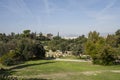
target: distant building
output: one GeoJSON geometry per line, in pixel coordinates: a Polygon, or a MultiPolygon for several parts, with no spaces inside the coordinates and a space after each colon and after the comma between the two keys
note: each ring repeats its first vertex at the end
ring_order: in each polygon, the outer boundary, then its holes
{"type": "Polygon", "coordinates": [[[79,37],[63,37],[61,38],[68,39],[75,39],[79,37]]]}

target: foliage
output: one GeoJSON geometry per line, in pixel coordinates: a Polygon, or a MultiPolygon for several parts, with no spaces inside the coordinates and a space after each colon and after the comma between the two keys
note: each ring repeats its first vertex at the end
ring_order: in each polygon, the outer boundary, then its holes
{"type": "Polygon", "coordinates": [[[80,54],[84,54],[85,50],[84,52],[85,49],[84,46],[87,40],[83,34],[82,36],[80,36],[74,40],[73,46],[71,47],[72,49],[73,55],[78,56],[80,56],[80,54]]]}
{"type": "Polygon", "coordinates": [[[107,65],[115,64],[114,63],[114,62],[116,58],[116,50],[110,46],[108,45],[107,45],[103,47],[100,53],[101,53],[100,56],[101,59],[100,64],[107,65]]]}
{"type": "Polygon", "coordinates": [[[83,46],[80,44],[76,45],[74,45],[73,48],[73,55],[78,56],[80,56],[80,54],[83,54],[83,46]]]}
{"type": "Polygon", "coordinates": [[[73,53],[73,55],[79,56],[79,55],[84,53],[84,44],[87,40],[84,35],[80,36],[78,38],[74,39],[69,39],[67,40],[62,38],[58,36],[54,37],[53,40],[52,40],[48,42],[48,46],[49,50],[50,50],[54,51],[59,50],[63,53],[65,53],[67,51],[72,51],[73,53]]]}
{"type": "Polygon", "coordinates": [[[43,46],[39,43],[34,43],[32,50],[33,49],[34,56],[38,59],[44,59],[45,57],[45,50],[43,46]]]}
{"type": "Polygon", "coordinates": [[[113,47],[116,47],[117,45],[117,41],[116,43],[117,37],[114,35],[108,35],[106,39],[106,43],[113,47]]]}
{"type": "Polygon", "coordinates": [[[6,47],[6,44],[5,44],[2,42],[0,42],[0,57],[9,51],[7,49],[6,47]]]}
{"type": "Polygon", "coordinates": [[[0,58],[0,63],[2,63],[3,65],[7,65],[6,66],[15,64],[16,60],[15,61],[16,56],[15,58],[16,54],[15,51],[11,51],[13,50],[9,51],[10,52],[4,55],[0,58]]]}
{"type": "MultiPolygon", "coordinates": [[[[38,34],[35,32],[31,32],[31,30],[24,30],[23,33],[19,34],[20,33],[16,34],[14,32],[10,32],[12,33],[7,35],[4,33],[0,33],[0,58],[4,57],[2,56],[9,56],[7,57],[11,56],[7,54],[11,54],[12,55],[10,51],[14,51],[14,53],[18,62],[21,61],[25,61],[33,59],[41,59],[45,58],[45,51],[48,51],[51,50],[54,52],[58,50],[59,51],[60,51],[64,54],[68,51],[72,52],[72,54],[76,56],[80,56],[81,54],[85,54],[90,55],[93,60],[93,63],[98,64],[107,65],[112,64],[117,61],[120,62],[120,30],[118,30],[114,33],[116,34],[109,35],[105,38],[106,37],[101,37],[99,33],[95,31],[91,32],[88,34],[88,38],[83,35],[78,37],[79,38],[71,39],[65,39],[59,36],[59,32],[58,35],[53,37],[54,38],[50,37],[54,35],[50,34],[45,35],[42,33],[41,32],[38,34]],[[46,49],[46,50],[44,48],[45,45],[46,49]]],[[[12,61],[13,57],[8,61],[12,61]]]]}
{"type": "Polygon", "coordinates": [[[29,37],[30,36],[30,32],[32,31],[29,30],[24,30],[23,33],[24,38],[25,37],[29,37]]]}
{"type": "MultiPolygon", "coordinates": [[[[35,39],[32,39],[36,37],[32,37],[31,39],[30,34],[31,36],[30,31],[31,30],[26,30],[22,32],[24,32],[23,35],[25,36],[21,36],[22,34],[18,35],[19,34],[15,35],[14,33],[10,33],[12,34],[7,36],[4,34],[6,38],[7,37],[9,41],[5,42],[7,41],[4,41],[4,39],[1,39],[0,44],[0,63],[4,64],[5,65],[11,65],[19,63],[23,61],[25,61],[33,59],[41,59],[45,58],[45,50],[43,46],[40,41],[39,41],[35,39]],[[18,37],[15,37],[16,36],[18,37]]],[[[1,34],[2,36],[4,35],[2,34],[1,34]]]]}
{"type": "Polygon", "coordinates": [[[115,40],[114,36],[110,35],[108,35],[108,37],[106,39],[99,36],[99,33],[95,32],[90,32],[88,38],[88,40],[85,47],[86,47],[86,54],[88,54],[92,57],[94,65],[95,64],[110,65],[115,63],[115,62],[117,58],[117,54],[116,56],[117,52],[117,49],[115,47],[115,40]],[[113,40],[110,40],[111,39],[113,40]]]}

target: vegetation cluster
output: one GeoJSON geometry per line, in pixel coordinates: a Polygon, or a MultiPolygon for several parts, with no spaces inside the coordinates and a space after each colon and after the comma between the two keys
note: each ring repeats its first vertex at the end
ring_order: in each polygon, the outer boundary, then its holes
{"type": "Polygon", "coordinates": [[[46,52],[50,51],[51,50],[54,52],[58,50],[62,52],[63,55],[69,51],[73,53],[71,54],[74,55],[77,57],[82,58],[81,55],[88,55],[91,57],[92,61],[94,64],[109,65],[115,64],[120,62],[120,30],[117,30],[115,33],[115,34],[108,35],[107,37],[101,37],[99,33],[95,31],[91,32],[89,32],[88,37],[85,37],[84,35],[77,37],[79,38],[71,39],[65,39],[59,36],[60,35],[54,36],[51,34],[47,34],[47,36],[45,36],[41,33],[37,34],[28,30],[24,30],[23,33],[19,34],[16,34],[12,32],[11,34],[7,35],[4,33],[0,33],[0,63],[4,64],[5,65],[11,65],[21,63],[21,62],[36,59],[44,59],[45,57],[46,52]]]}
{"type": "MultiPolygon", "coordinates": [[[[40,37],[34,38],[36,37],[35,33],[30,33],[30,30],[24,30],[22,34],[18,34],[12,33],[9,35],[4,34],[0,34],[0,63],[2,63],[4,65],[11,65],[20,63],[26,61],[34,59],[41,59],[45,58],[45,50],[42,44],[39,40],[38,38],[40,37]]],[[[43,38],[44,37],[40,38],[43,39],[43,38]]]]}

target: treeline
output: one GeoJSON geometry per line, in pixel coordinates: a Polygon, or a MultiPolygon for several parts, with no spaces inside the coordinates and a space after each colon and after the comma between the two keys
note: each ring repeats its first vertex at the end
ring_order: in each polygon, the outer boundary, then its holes
{"type": "Polygon", "coordinates": [[[113,34],[109,35],[106,37],[101,37],[99,33],[95,31],[91,32],[89,32],[88,37],[85,37],[84,35],[77,37],[79,38],[73,39],[65,39],[59,36],[54,36],[51,34],[47,34],[46,36],[41,33],[37,34],[34,31],[34,33],[29,30],[24,30],[23,33],[19,34],[12,33],[8,35],[4,34],[6,33],[1,33],[0,36],[0,63],[4,64],[5,65],[10,65],[19,63],[25,61],[33,59],[41,59],[45,58],[45,55],[46,51],[52,50],[54,52],[58,50],[62,52],[63,54],[68,52],[68,51],[72,52],[72,54],[78,57],[81,57],[81,55],[88,55],[91,57],[94,64],[109,65],[120,63],[120,30],[118,30],[113,34]]]}
{"type": "Polygon", "coordinates": [[[4,32],[3,35],[1,32],[0,37],[0,63],[2,63],[4,65],[11,65],[21,63],[21,62],[33,59],[41,59],[45,58],[45,51],[44,47],[41,42],[41,41],[45,41],[50,40],[50,39],[42,35],[42,33],[38,34],[40,35],[38,36],[35,35],[37,34],[32,32],[31,34],[30,30],[24,30],[23,33],[19,34],[12,33],[8,35],[7,36],[4,32]]]}
{"type": "Polygon", "coordinates": [[[84,43],[86,43],[87,39],[84,35],[80,36],[78,38],[74,39],[66,39],[62,38],[59,36],[52,37],[54,38],[46,43],[49,43],[47,44],[48,48],[48,50],[52,50],[53,52],[59,50],[64,54],[65,53],[68,51],[72,51],[72,54],[76,56],[80,56],[79,55],[84,53],[84,43]]]}
{"type": "Polygon", "coordinates": [[[76,56],[80,57],[80,55],[90,55],[90,57],[91,57],[94,64],[109,65],[116,64],[120,63],[120,30],[118,30],[113,34],[109,35],[106,37],[101,37],[99,33],[95,31],[91,32],[89,32],[88,37],[85,37],[84,35],[77,37],[79,38],[73,39],[64,39],[58,36],[54,37],[53,39],[48,42],[47,43],[48,49],[54,51],[59,50],[63,53],[65,53],[67,51],[72,51],[72,54],[76,56]]]}

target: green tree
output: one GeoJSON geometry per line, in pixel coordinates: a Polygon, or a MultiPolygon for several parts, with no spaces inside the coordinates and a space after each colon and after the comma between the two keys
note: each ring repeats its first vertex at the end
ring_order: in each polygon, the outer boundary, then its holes
{"type": "Polygon", "coordinates": [[[114,35],[108,35],[106,39],[106,43],[113,47],[114,47],[118,46],[116,44],[116,36],[114,35]]]}
{"type": "Polygon", "coordinates": [[[59,49],[63,54],[66,50],[67,52],[67,42],[65,41],[61,41],[60,45],[59,43],[58,46],[59,49]]]}
{"type": "Polygon", "coordinates": [[[108,45],[107,45],[103,47],[100,52],[100,56],[99,63],[103,65],[110,65],[114,64],[117,57],[116,54],[116,49],[108,45]]]}
{"type": "Polygon", "coordinates": [[[79,44],[78,45],[74,45],[73,48],[72,53],[73,51],[73,55],[77,56],[81,56],[79,55],[84,53],[83,45],[79,44]]]}
{"type": "Polygon", "coordinates": [[[40,59],[44,59],[45,57],[45,52],[46,54],[44,47],[39,43],[34,43],[33,47],[33,51],[35,56],[35,58],[40,59]]]}
{"type": "Polygon", "coordinates": [[[120,44],[120,29],[115,32],[116,38],[116,42],[117,48],[120,44]]]}
{"type": "Polygon", "coordinates": [[[58,50],[58,46],[56,46],[60,43],[59,42],[58,40],[52,40],[48,42],[48,49],[53,51],[53,52],[57,50],[58,50]]]}
{"type": "Polygon", "coordinates": [[[30,36],[30,32],[32,31],[28,30],[24,30],[23,33],[24,37],[29,37],[30,36]]]}
{"type": "Polygon", "coordinates": [[[114,40],[115,42],[114,38],[115,39],[113,35],[108,35],[108,36],[105,40],[104,38],[99,36],[99,35],[94,32],[92,33],[91,31],[90,35],[92,35],[92,39],[91,37],[88,37],[88,40],[85,47],[86,47],[86,53],[90,55],[92,57],[93,61],[94,64],[109,65],[114,64],[117,58],[117,54],[116,56],[117,53],[117,49],[113,46],[115,46],[115,44],[114,40]],[[111,41],[108,40],[113,39],[111,41]]]}

